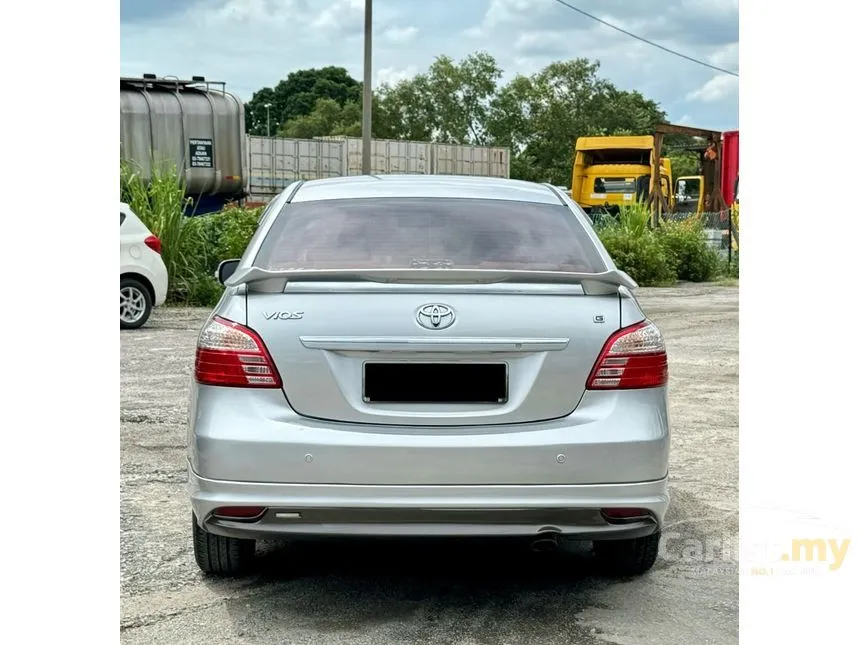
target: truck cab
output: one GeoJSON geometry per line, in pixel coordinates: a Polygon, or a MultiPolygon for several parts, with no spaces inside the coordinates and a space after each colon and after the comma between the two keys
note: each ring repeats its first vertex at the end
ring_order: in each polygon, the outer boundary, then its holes
{"type": "MultiPolygon", "coordinates": [[[[570,195],[587,213],[593,210],[616,212],[622,205],[631,204],[647,199],[652,189],[652,172],[654,161],[654,136],[609,136],[605,137],[580,137],[576,143],[570,195]]],[[[671,209],[674,205],[673,185],[670,159],[660,158],[661,191],[671,209]]]]}
{"type": "Polygon", "coordinates": [[[704,210],[705,195],[704,176],[684,176],[677,179],[675,186],[674,195],[675,204],[673,212],[680,213],[703,214],[704,210]]]}

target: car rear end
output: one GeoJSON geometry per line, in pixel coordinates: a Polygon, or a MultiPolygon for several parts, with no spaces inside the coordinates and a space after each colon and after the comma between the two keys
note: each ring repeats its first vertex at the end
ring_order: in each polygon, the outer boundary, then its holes
{"type": "Polygon", "coordinates": [[[140,257],[141,264],[145,267],[153,289],[153,306],[157,307],[163,305],[166,300],[168,288],[168,272],[163,257],[163,243],[161,239],[150,231],[141,221],[143,244],[145,248],[140,257]]]}
{"type": "Polygon", "coordinates": [[[144,223],[127,204],[120,203],[120,308],[121,328],[132,329],[142,326],[148,319],[152,308],[160,306],[165,302],[168,288],[168,273],[162,257],[162,241],[148,229],[144,223]]]}
{"type": "Polygon", "coordinates": [[[568,536],[588,540],[631,539],[658,532],[667,506],[668,428],[666,398],[667,368],[664,341],[627,288],[634,283],[617,271],[580,210],[555,188],[510,182],[482,185],[450,180],[452,184],[386,179],[386,187],[367,187],[353,177],[354,194],[316,181],[281,199],[276,216],[266,218],[199,338],[188,437],[189,476],[196,531],[241,541],[282,535],[473,535],[568,536]]]}

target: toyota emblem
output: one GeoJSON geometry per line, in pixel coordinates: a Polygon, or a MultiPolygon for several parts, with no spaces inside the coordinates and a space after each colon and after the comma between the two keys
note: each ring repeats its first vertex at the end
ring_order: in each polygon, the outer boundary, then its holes
{"type": "Polygon", "coordinates": [[[455,320],[454,310],[448,305],[432,303],[421,306],[417,312],[417,321],[422,327],[433,330],[445,329],[451,326],[455,320]]]}

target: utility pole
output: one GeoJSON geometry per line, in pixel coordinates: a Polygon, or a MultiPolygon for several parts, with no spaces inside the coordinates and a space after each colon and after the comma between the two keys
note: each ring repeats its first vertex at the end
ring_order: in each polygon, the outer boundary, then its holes
{"type": "Polygon", "coordinates": [[[372,120],[371,116],[372,100],[372,0],[365,0],[364,37],[364,69],[363,92],[362,123],[362,174],[371,174],[371,134],[372,120]]]}
{"type": "Polygon", "coordinates": [[[267,137],[270,137],[270,110],[271,104],[267,103],[264,107],[266,108],[267,118],[267,137]]]}

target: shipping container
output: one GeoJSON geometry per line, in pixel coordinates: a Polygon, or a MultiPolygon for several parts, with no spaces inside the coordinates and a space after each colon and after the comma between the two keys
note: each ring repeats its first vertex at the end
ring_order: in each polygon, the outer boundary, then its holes
{"type": "Polygon", "coordinates": [[[312,179],[342,176],[345,172],[345,156],[343,142],[339,141],[295,139],[272,137],[248,136],[247,148],[249,155],[247,166],[248,183],[247,192],[252,200],[264,201],[282,191],[288,184],[300,179],[312,179]]]}
{"type": "MultiPolygon", "coordinates": [[[[247,164],[249,181],[247,189],[253,204],[268,201],[294,180],[357,175],[362,174],[362,139],[353,137],[322,137],[311,140],[249,136],[247,147],[249,152],[247,164]]],[[[377,174],[433,174],[510,177],[510,154],[508,148],[484,147],[382,139],[373,139],[371,143],[371,172],[377,174]]]]}
{"type": "MultiPolygon", "coordinates": [[[[373,139],[371,145],[371,172],[378,174],[423,174],[510,177],[510,163],[509,152],[507,148],[382,139],[373,139]]],[[[346,140],[348,147],[348,175],[360,175],[362,166],[362,139],[355,137],[328,137],[327,140],[346,140]]]]}
{"type": "Polygon", "coordinates": [[[434,161],[433,174],[499,177],[508,178],[510,174],[510,156],[508,148],[445,144],[434,144],[434,161]]]}
{"type": "Polygon", "coordinates": [[[177,169],[185,176],[187,194],[195,199],[195,212],[202,213],[220,209],[226,202],[244,197],[246,181],[245,172],[247,139],[245,134],[244,107],[240,100],[226,91],[223,83],[208,82],[200,76],[188,81],[146,75],[140,78],[120,78],[121,127],[120,134],[121,159],[133,164],[148,181],[154,168],[177,169]]]}
{"type": "MultiPolygon", "coordinates": [[[[425,142],[379,139],[372,139],[371,144],[371,173],[376,174],[431,174],[432,153],[431,148],[432,144],[425,142]]],[[[326,138],[333,141],[338,140],[346,142],[348,163],[346,175],[362,175],[362,156],[363,142],[361,138],[341,137],[339,138],[326,138]]]]}

